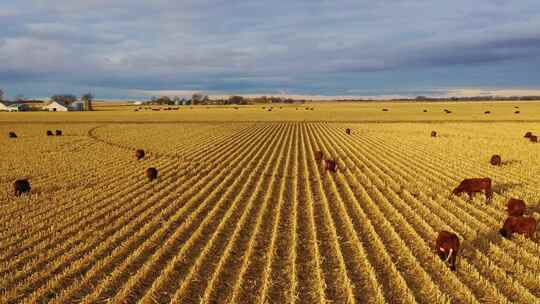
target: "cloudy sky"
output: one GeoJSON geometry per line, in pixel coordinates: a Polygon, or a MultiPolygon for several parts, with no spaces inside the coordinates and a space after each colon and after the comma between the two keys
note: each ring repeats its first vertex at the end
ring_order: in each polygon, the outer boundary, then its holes
{"type": "Polygon", "coordinates": [[[10,96],[43,97],[58,93],[79,94],[90,90],[100,98],[133,98],[165,91],[191,92],[200,91],[212,94],[378,95],[428,95],[445,94],[446,90],[540,89],[540,0],[380,0],[376,1],[358,0],[277,0],[271,1],[201,0],[19,0],[0,3],[0,87],[10,96]]]}

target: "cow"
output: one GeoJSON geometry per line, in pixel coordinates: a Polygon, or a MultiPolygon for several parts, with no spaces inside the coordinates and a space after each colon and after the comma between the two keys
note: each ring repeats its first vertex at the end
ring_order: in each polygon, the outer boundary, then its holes
{"type": "Polygon", "coordinates": [[[335,160],[325,160],[325,171],[329,171],[335,173],[337,170],[337,165],[335,160]]]}
{"type": "Polygon", "coordinates": [[[17,138],[17,136],[15,132],[9,132],[9,138],[17,138]]]}
{"type": "Polygon", "coordinates": [[[390,111],[388,109],[384,108],[381,110],[385,112],[390,111]]]}
{"type": "Polygon", "coordinates": [[[456,258],[459,250],[460,244],[459,239],[457,235],[451,232],[445,231],[440,231],[436,240],[435,249],[438,255],[443,261],[448,262],[450,267],[451,271],[456,271],[456,258]]]}
{"type": "Polygon", "coordinates": [[[522,234],[531,239],[534,240],[536,239],[536,231],[537,223],[536,219],[531,217],[515,216],[509,216],[504,223],[502,228],[498,232],[505,238],[510,239],[513,233],[522,234]]]}
{"type": "Polygon", "coordinates": [[[318,164],[322,161],[324,157],[323,152],[319,150],[315,152],[315,159],[318,164]]]}
{"type": "Polygon", "coordinates": [[[436,131],[432,131],[431,133],[431,137],[436,137],[437,136],[437,132],[436,131]]]}
{"type": "Polygon", "coordinates": [[[351,134],[351,130],[352,129],[348,128],[345,130],[346,134],[350,135],[351,134]]]}
{"type": "Polygon", "coordinates": [[[520,111],[516,111],[513,113],[518,114],[520,113],[520,111]]]}
{"type": "Polygon", "coordinates": [[[509,216],[523,216],[526,209],[526,206],[523,200],[512,198],[510,198],[506,204],[507,208],[507,212],[509,216]]]}
{"type": "Polygon", "coordinates": [[[135,158],[138,160],[142,159],[143,157],[144,159],[145,153],[143,149],[137,149],[135,152],[135,158]]]}
{"type": "Polygon", "coordinates": [[[60,130],[55,130],[55,135],[57,136],[61,136],[62,135],[62,131],[60,130]]]}
{"type": "Polygon", "coordinates": [[[474,193],[479,192],[485,191],[486,201],[491,202],[493,192],[491,186],[491,178],[472,178],[470,179],[465,179],[452,191],[452,195],[458,195],[464,192],[469,195],[469,200],[472,200],[474,193]]]}
{"type": "Polygon", "coordinates": [[[428,112],[425,108],[423,111],[424,113],[428,112]]]}
{"type": "Polygon", "coordinates": [[[24,193],[27,193],[31,191],[31,187],[29,181],[26,179],[18,179],[20,180],[16,180],[13,185],[14,193],[15,196],[19,196],[24,193]]]}
{"type": "Polygon", "coordinates": [[[490,164],[494,166],[501,166],[501,159],[500,155],[493,155],[490,160],[490,164]]]}
{"type": "Polygon", "coordinates": [[[49,136],[53,136],[53,132],[51,130],[47,130],[46,135],[49,136]]]}
{"type": "Polygon", "coordinates": [[[158,170],[155,168],[151,167],[146,170],[146,175],[149,180],[149,181],[153,181],[153,180],[157,179],[158,174],[158,170]]]}
{"type": "Polygon", "coordinates": [[[484,114],[490,114],[492,112],[488,111],[485,111],[484,114]]]}
{"type": "Polygon", "coordinates": [[[533,135],[532,132],[529,131],[525,133],[524,138],[529,138],[533,135]]]}
{"type": "Polygon", "coordinates": [[[530,136],[530,141],[534,143],[537,143],[538,141],[537,136],[533,135],[530,136]]]}

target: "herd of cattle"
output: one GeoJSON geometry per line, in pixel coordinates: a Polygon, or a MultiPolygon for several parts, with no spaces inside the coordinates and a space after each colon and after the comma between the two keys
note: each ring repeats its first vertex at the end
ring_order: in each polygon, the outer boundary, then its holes
{"type": "MultiPolygon", "coordinates": [[[[535,241],[536,237],[537,222],[535,218],[524,216],[526,208],[525,201],[518,199],[510,198],[506,205],[508,216],[499,232],[502,237],[506,238],[510,238],[514,233],[521,234],[535,241]]],[[[447,231],[440,231],[436,239],[434,250],[441,259],[449,264],[451,270],[456,272],[456,259],[459,251],[460,243],[458,236],[454,233],[447,231]]],[[[492,183],[491,178],[472,178],[468,179],[464,179],[450,194],[458,196],[463,193],[467,193],[470,201],[476,192],[484,192],[486,198],[486,202],[490,202],[493,196],[492,183]]],[[[332,173],[337,173],[337,164],[335,159],[329,159],[325,158],[324,153],[320,150],[315,152],[314,158],[318,165],[323,164],[324,171],[328,171],[332,173]]],[[[13,182],[14,195],[18,196],[31,191],[30,182],[26,179],[20,179],[13,182]]],[[[157,180],[158,175],[158,169],[151,167],[146,169],[145,174],[149,181],[157,180]]],[[[501,166],[501,157],[494,154],[490,160],[491,165],[497,166],[501,166]]],[[[142,160],[145,156],[145,151],[141,149],[137,149],[134,154],[136,160],[142,160]]],[[[530,132],[527,132],[524,137],[529,139],[533,142],[537,142],[537,137],[530,132]]],[[[16,132],[9,132],[9,138],[17,138],[16,132]]],[[[55,136],[62,136],[62,131],[56,129],[55,136]]],[[[351,136],[351,129],[347,128],[344,133],[351,136]]],[[[437,132],[432,130],[431,137],[437,137],[437,132]]],[[[47,130],[47,136],[52,136],[54,132],[47,130]]]]}

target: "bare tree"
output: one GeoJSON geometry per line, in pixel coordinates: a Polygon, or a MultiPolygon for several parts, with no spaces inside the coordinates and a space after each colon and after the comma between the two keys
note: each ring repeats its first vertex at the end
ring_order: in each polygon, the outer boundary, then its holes
{"type": "Polygon", "coordinates": [[[94,95],[90,92],[83,95],[82,94],[81,100],[83,100],[84,104],[84,109],[87,111],[91,111],[92,109],[92,102],[94,99],[94,95]]]}

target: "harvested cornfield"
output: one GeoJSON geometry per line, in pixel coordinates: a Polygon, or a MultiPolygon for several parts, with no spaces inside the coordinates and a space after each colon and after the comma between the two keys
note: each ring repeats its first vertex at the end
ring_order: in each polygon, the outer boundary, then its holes
{"type": "Polygon", "coordinates": [[[20,136],[16,142],[0,137],[3,154],[0,170],[0,243],[0,303],[512,303],[536,303],[540,302],[540,245],[519,235],[508,241],[497,233],[506,217],[504,205],[510,196],[526,200],[529,214],[538,219],[540,148],[522,138],[526,130],[538,131],[538,123],[501,123],[497,129],[490,123],[446,123],[442,124],[285,122],[245,123],[61,124],[65,136],[49,138],[42,135],[48,124],[0,124],[0,133],[12,129],[20,136]],[[439,230],[453,231],[461,238],[462,246],[455,273],[432,251],[435,238],[439,230]],[[469,202],[466,197],[448,196],[464,177],[491,177],[494,183],[494,200],[487,205],[481,194],[469,202]],[[17,198],[10,191],[12,182],[21,176],[32,181],[32,192],[17,198]],[[324,171],[322,164],[314,159],[316,150],[337,161],[337,173],[324,171]],[[149,183],[143,171],[150,166],[159,169],[159,178],[149,183]],[[492,154],[500,154],[505,160],[500,168],[488,164],[492,154]],[[144,147],[146,156],[138,162],[133,159],[133,150],[144,147]],[[438,135],[435,141],[428,134],[436,128],[438,135]],[[351,136],[343,131],[351,128],[351,136]]]}

